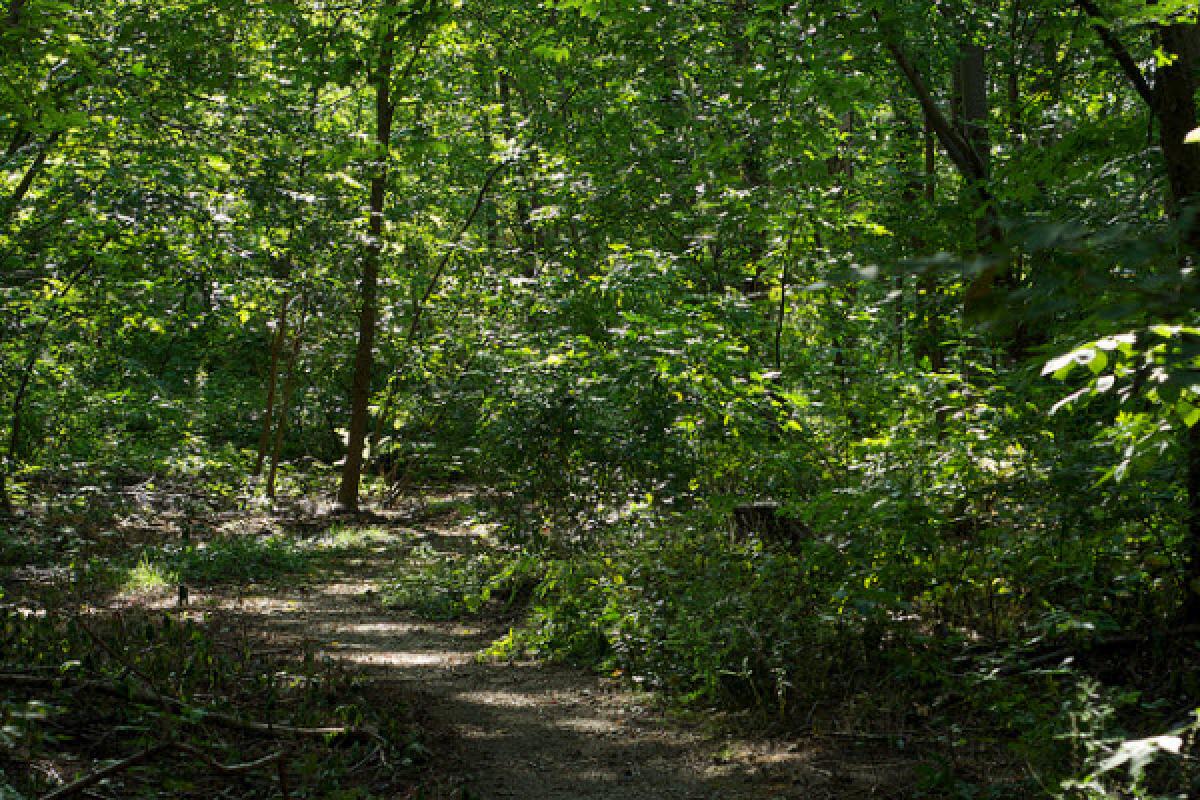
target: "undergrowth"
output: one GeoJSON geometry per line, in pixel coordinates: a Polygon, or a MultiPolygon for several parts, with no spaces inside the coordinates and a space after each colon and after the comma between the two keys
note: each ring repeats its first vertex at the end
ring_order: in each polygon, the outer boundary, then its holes
{"type": "MultiPolygon", "coordinates": [[[[1148,639],[1133,651],[1090,650],[1096,618],[1053,607],[1031,615],[1023,635],[986,638],[963,626],[964,612],[938,592],[930,574],[947,568],[948,552],[910,565],[906,572],[884,572],[866,555],[880,545],[867,534],[856,540],[820,535],[787,548],[765,545],[755,537],[736,543],[710,515],[690,514],[645,525],[632,523],[584,551],[499,549],[466,556],[419,550],[386,592],[387,601],[438,618],[475,614],[490,604],[520,605],[525,617],[486,651],[493,658],[536,657],[586,666],[665,694],[684,706],[756,709],[772,725],[811,734],[883,736],[922,753],[921,796],[1010,798],[1054,795],[1078,799],[1183,797],[1197,776],[1192,729],[1179,735],[1178,752],[1172,753],[1153,732],[1183,729],[1195,658],[1169,641],[1148,639]],[[1150,768],[1131,772],[1126,742],[1149,741],[1140,756],[1150,768]],[[913,592],[924,580],[932,588],[913,592]]],[[[995,609],[970,617],[1009,631],[995,609]]],[[[965,585],[954,596],[960,603],[972,589],[965,585]]]]}
{"type": "Polygon", "coordinates": [[[430,619],[441,620],[476,614],[488,607],[508,609],[528,597],[529,592],[544,578],[544,563],[535,555],[512,549],[463,554],[438,551],[427,545],[421,545],[411,551],[400,574],[383,588],[381,595],[385,605],[396,608],[406,608],[430,619]]]}
{"type": "Polygon", "coordinates": [[[407,699],[381,691],[331,661],[308,654],[299,662],[273,661],[259,654],[259,643],[193,621],[142,612],[128,612],[100,617],[53,611],[37,617],[10,610],[0,614],[0,695],[0,798],[38,797],[71,779],[143,751],[154,752],[141,769],[121,773],[91,790],[91,797],[168,796],[181,798],[262,797],[290,791],[294,797],[367,799],[411,791],[421,783],[421,768],[431,753],[407,699]],[[229,718],[247,722],[342,729],[351,733],[281,738],[269,732],[229,724],[229,718]],[[226,775],[206,763],[245,764],[263,760],[263,766],[226,775]]]}
{"type": "Polygon", "coordinates": [[[184,582],[201,585],[235,582],[263,582],[304,573],[313,561],[314,553],[288,538],[274,535],[265,537],[247,536],[222,536],[194,545],[160,545],[146,548],[129,574],[130,583],[135,584],[140,576],[161,577],[168,583],[184,582]]]}

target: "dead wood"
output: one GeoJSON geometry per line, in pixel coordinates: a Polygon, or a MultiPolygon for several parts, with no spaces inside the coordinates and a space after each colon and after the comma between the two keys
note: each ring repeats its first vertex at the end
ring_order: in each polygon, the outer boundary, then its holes
{"type": "Polygon", "coordinates": [[[321,737],[381,741],[383,736],[369,728],[346,726],[328,726],[308,727],[248,720],[232,715],[190,705],[176,698],[158,692],[100,680],[80,680],[70,676],[51,676],[20,673],[2,673],[0,677],[0,686],[8,685],[35,688],[56,688],[95,692],[126,701],[168,709],[182,721],[191,724],[208,724],[268,737],[299,738],[321,737]]]}
{"type": "Polygon", "coordinates": [[[39,800],[58,800],[76,795],[107,778],[131,768],[172,747],[172,743],[168,742],[153,746],[108,766],[90,773],[73,782],[42,796],[39,800]]]}

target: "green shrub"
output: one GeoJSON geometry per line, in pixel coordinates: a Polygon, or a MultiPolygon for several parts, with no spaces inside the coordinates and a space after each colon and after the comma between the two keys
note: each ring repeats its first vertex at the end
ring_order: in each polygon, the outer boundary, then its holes
{"type": "Polygon", "coordinates": [[[449,619],[478,613],[489,603],[499,603],[511,608],[515,603],[527,596],[530,590],[543,577],[542,561],[534,555],[516,550],[505,550],[467,555],[439,552],[423,545],[414,551],[402,569],[402,574],[383,588],[382,595],[385,604],[394,607],[410,609],[430,619],[449,619]]]}
{"type": "Polygon", "coordinates": [[[152,547],[143,551],[136,565],[129,569],[125,585],[130,588],[149,588],[181,581],[192,584],[207,585],[235,582],[269,581],[303,572],[312,564],[313,554],[283,537],[224,536],[197,545],[182,547],[177,545],[152,547]]]}

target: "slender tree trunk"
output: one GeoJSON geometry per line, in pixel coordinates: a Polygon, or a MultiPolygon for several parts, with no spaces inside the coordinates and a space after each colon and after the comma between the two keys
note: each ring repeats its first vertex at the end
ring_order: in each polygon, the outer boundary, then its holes
{"type": "MultiPolygon", "coordinates": [[[[3,479],[10,472],[15,471],[18,461],[24,409],[25,401],[42,348],[42,343],[52,318],[48,313],[33,338],[29,352],[21,370],[11,407],[11,423],[6,456],[0,466],[0,508],[9,514],[12,510],[12,502],[7,487],[7,481],[3,479]]],[[[89,271],[94,261],[94,255],[87,258],[82,265],[71,274],[55,295],[56,299],[65,295],[83,275],[89,271]]],[[[109,242],[107,238],[97,251],[109,242]]]]}
{"type": "Polygon", "coordinates": [[[16,27],[20,22],[21,12],[27,0],[10,0],[6,17],[6,22],[9,27],[16,27]]]}
{"type": "Polygon", "coordinates": [[[277,471],[288,422],[288,415],[297,380],[300,355],[309,308],[306,298],[302,304],[301,316],[292,340],[292,344],[287,364],[286,375],[282,389],[278,412],[278,421],[275,427],[275,432],[266,484],[266,496],[274,500],[277,471]]]}
{"type": "MultiPolygon", "coordinates": [[[[539,253],[539,243],[532,215],[537,209],[539,199],[531,178],[528,155],[522,152],[518,159],[517,180],[520,185],[516,193],[517,246],[524,263],[522,273],[525,278],[534,278],[537,273],[539,253]]],[[[498,77],[498,93],[505,136],[514,141],[518,134],[515,119],[512,79],[508,73],[502,71],[498,77]]]]}
{"type": "Polygon", "coordinates": [[[275,334],[272,341],[269,370],[267,381],[267,394],[263,416],[262,428],[259,439],[256,460],[252,475],[257,477],[261,474],[270,441],[274,418],[274,408],[280,358],[283,344],[286,337],[288,310],[291,299],[290,291],[286,291],[281,299],[275,334]]]}
{"type": "MultiPolygon", "coordinates": [[[[918,338],[917,358],[928,358],[931,371],[940,372],[945,370],[945,356],[942,344],[940,291],[936,274],[930,270],[920,276],[917,289],[921,334],[918,338]]],[[[931,209],[936,199],[936,147],[934,134],[926,119],[923,135],[924,168],[923,185],[923,196],[926,206],[931,209]]],[[[922,252],[926,246],[925,240],[915,236],[912,243],[915,252],[922,252]]]]}
{"type": "Polygon", "coordinates": [[[32,134],[23,128],[18,127],[15,131],[5,152],[5,160],[12,158],[32,141],[32,134]]]}
{"type": "Polygon", "coordinates": [[[976,246],[983,249],[996,243],[999,237],[994,205],[987,185],[990,178],[991,145],[987,122],[989,113],[987,90],[988,79],[984,48],[976,43],[967,43],[962,48],[956,68],[955,80],[961,113],[961,117],[958,121],[961,134],[976,155],[982,167],[982,174],[974,180],[969,188],[976,206],[984,211],[976,220],[976,246]]]}
{"type": "Polygon", "coordinates": [[[50,152],[61,135],[59,131],[54,131],[47,138],[11,195],[0,209],[0,226],[6,226],[11,219],[15,216],[37,177],[43,168],[50,152]]]}
{"type": "MultiPolygon", "coordinates": [[[[905,51],[902,33],[876,15],[885,44],[921,106],[927,122],[971,192],[980,214],[975,236],[981,250],[999,249],[1003,242],[998,210],[990,185],[990,146],[987,135],[987,75],[983,48],[970,42],[964,45],[955,73],[955,101],[952,116],[948,117],[937,104],[925,80],[905,51]]],[[[969,285],[963,297],[964,311],[972,313],[995,302],[995,285],[1010,282],[1007,262],[1003,260],[984,269],[969,285]]]]}
{"type": "Polygon", "coordinates": [[[776,321],[774,343],[774,358],[776,371],[781,371],[783,363],[782,354],[782,343],[786,322],[788,291],[791,280],[790,272],[793,255],[793,247],[795,235],[798,228],[801,215],[801,206],[797,200],[797,206],[795,211],[783,254],[780,281],[780,295],[776,321]]]}
{"type": "Polygon", "coordinates": [[[357,511],[363,459],[363,449],[367,433],[377,311],[378,276],[383,246],[383,218],[388,176],[388,162],[391,129],[394,117],[394,108],[390,97],[396,33],[393,22],[389,21],[380,46],[379,63],[375,76],[376,86],[376,155],[375,176],[371,179],[368,232],[369,238],[363,260],[363,273],[360,288],[360,310],[358,340],[351,393],[351,416],[347,440],[347,448],[337,500],[339,508],[348,511],[357,511]]]}

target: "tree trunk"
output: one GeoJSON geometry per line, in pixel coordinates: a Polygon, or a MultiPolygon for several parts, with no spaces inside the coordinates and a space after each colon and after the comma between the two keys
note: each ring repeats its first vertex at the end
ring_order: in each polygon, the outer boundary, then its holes
{"type": "MultiPolygon", "coordinates": [[[[49,311],[32,339],[30,351],[22,368],[11,406],[11,423],[7,453],[0,465],[0,509],[10,514],[12,510],[11,497],[8,492],[6,478],[8,473],[15,471],[18,461],[21,432],[21,420],[27,395],[42,349],[42,344],[52,318],[49,311]]],[[[71,274],[55,294],[55,299],[65,296],[79,279],[89,271],[94,261],[94,252],[76,271],[71,274]]],[[[96,253],[110,240],[106,239],[103,245],[97,248],[96,253]]]]}
{"type": "MultiPolygon", "coordinates": [[[[976,243],[980,250],[999,249],[1004,242],[997,206],[990,187],[990,143],[987,134],[987,79],[985,54],[981,47],[971,42],[964,45],[954,73],[955,96],[953,112],[949,118],[937,104],[928,85],[905,51],[902,32],[876,15],[886,47],[910,86],[924,113],[926,121],[968,187],[978,211],[976,243]]],[[[989,265],[973,279],[963,296],[963,308],[969,315],[995,304],[995,284],[1009,282],[1007,262],[1003,259],[998,263],[989,265]]]]}
{"type": "Polygon", "coordinates": [[[278,421],[275,427],[274,440],[271,449],[271,456],[266,483],[266,495],[274,501],[277,469],[279,463],[288,420],[288,413],[295,388],[300,354],[309,307],[307,300],[304,300],[300,320],[294,334],[278,411],[278,421]]]}
{"type": "Polygon", "coordinates": [[[337,499],[338,506],[344,511],[357,512],[363,460],[363,449],[367,433],[377,309],[378,275],[383,246],[383,217],[387,183],[390,136],[395,111],[390,96],[396,34],[393,22],[389,21],[380,46],[379,63],[376,75],[376,157],[375,174],[371,181],[367,246],[364,256],[361,286],[358,340],[351,393],[351,416],[347,440],[347,449],[337,499]]]}
{"type": "Polygon", "coordinates": [[[983,211],[978,217],[976,223],[976,244],[979,249],[984,249],[996,243],[999,239],[995,208],[987,184],[990,179],[991,146],[988,125],[987,73],[984,49],[979,44],[969,43],[963,46],[956,66],[955,83],[959,100],[957,104],[962,115],[957,122],[962,136],[975,154],[982,168],[982,174],[973,180],[969,188],[976,206],[983,211]]]}
{"type": "Polygon", "coordinates": [[[15,27],[21,22],[21,14],[26,0],[10,0],[8,10],[5,21],[9,27],[15,27]]]}
{"type": "Polygon", "coordinates": [[[0,514],[7,516],[13,515],[14,510],[14,506],[7,488],[7,470],[4,468],[0,468],[0,514]]]}
{"type": "Polygon", "coordinates": [[[290,292],[285,291],[281,300],[276,329],[271,348],[269,371],[267,382],[267,394],[263,416],[263,422],[257,449],[256,461],[252,473],[254,477],[260,476],[269,445],[274,418],[274,410],[279,364],[283,343],[286,337],[288,307],[291,300],[290,292]]]}
{"type": "MultiPolygon", "coordinates": [[[[914,344],[917,361],[927,358],[932,372],[944,371],[945,359],[941,342],[942,336],[940,325],[940,292],[936,273],[931,270],[927,270],[919,276],[917,283],[916,314],[920,330],[914,344]]],[[[934,134],[926,118],[922,138],[924,163],[921,181],[921,195],[926,205],[932,207],[936,197],[936,144],[934,134]]],[[[928,244],[918,235],[914,235],[911,244],[915,255],[921,255],[928,244]]]]}
{"type": "Polygon", "coordinates": [[[11,195],[0,210],[0,227],[7,226],[8,222],[15,216],[38,175],[43,168],[50,152],[61,135],[59,131],[54,131],[47,138],[11,195]]]}
{"type": "MultiPolygon", "coordinates": [[[[1185,138],[1198,124],[1196,98],[1198,83],[1197,70],[1200,66],[1200,24],[1163,25],[1157,32],[1158,46],[1174,58],[1156,69],[1153,87],[1134,58],[1091,0],[1076,0],[1076,4],[1087,16],[1092,28],[1117,62],[1125,76],[1150,109],[1158,125],[1169,191],[1166,205],[1180,225],[1179,244],[1184,266],[1194,267],[1200,255],[1200,229],[1195,218],[1200,202],[1200,146],[1184,144],[1185,138]]],[[[1184,616],[1190,621],[1200,621],[1200,428],[1199,424],[1191,427],[1182,437],[1184,485],[1187,497],[1186,527],[1188,536],[1186,552],[1184,616]]]]}
{"type": "Polygon", "coordinates": [[[1196,72],[1200,65],[1200,24],[1167,26],[1160,33],[1161,48],[1166,52],[1177,56],[1175,61],[1158,69],[1155,90],[1160,138],[1171,195],[1171,210],[1182,226],[1181,237],[1186,257],[1194,261],[1200,254],[1200,227],[1194,218],[1200,204],[1200,146],[1184,143],[1186,135],[1197,126],[1197,108],[1195,99],[1198,86],[1196,72]]]}
{"type": "MultiPolygon", "coordinates": [[[[1184,264],[1194,269],[1200,256],[1200,226],[1195,216],[1200,209],[1200,145],[1184,144],[1184,138],[1198,125],[1198,112],[1195,99],[1198,86],[1197,71],[1200,66],[1200,24],[1166,26],[1160,32],[1160,42],[1164,51],[1176,56],[1175,61],[1158,69],[1154,90],[1162,151],[1171,195],[1169,202],[1170,210],[1180,226],[1180,247],[1184,264]]],[[[1184,614],[1189,622],[1200,622],[1200,423],[1187,430],[1185,441],[1188,543],[1184,614]]]]}

